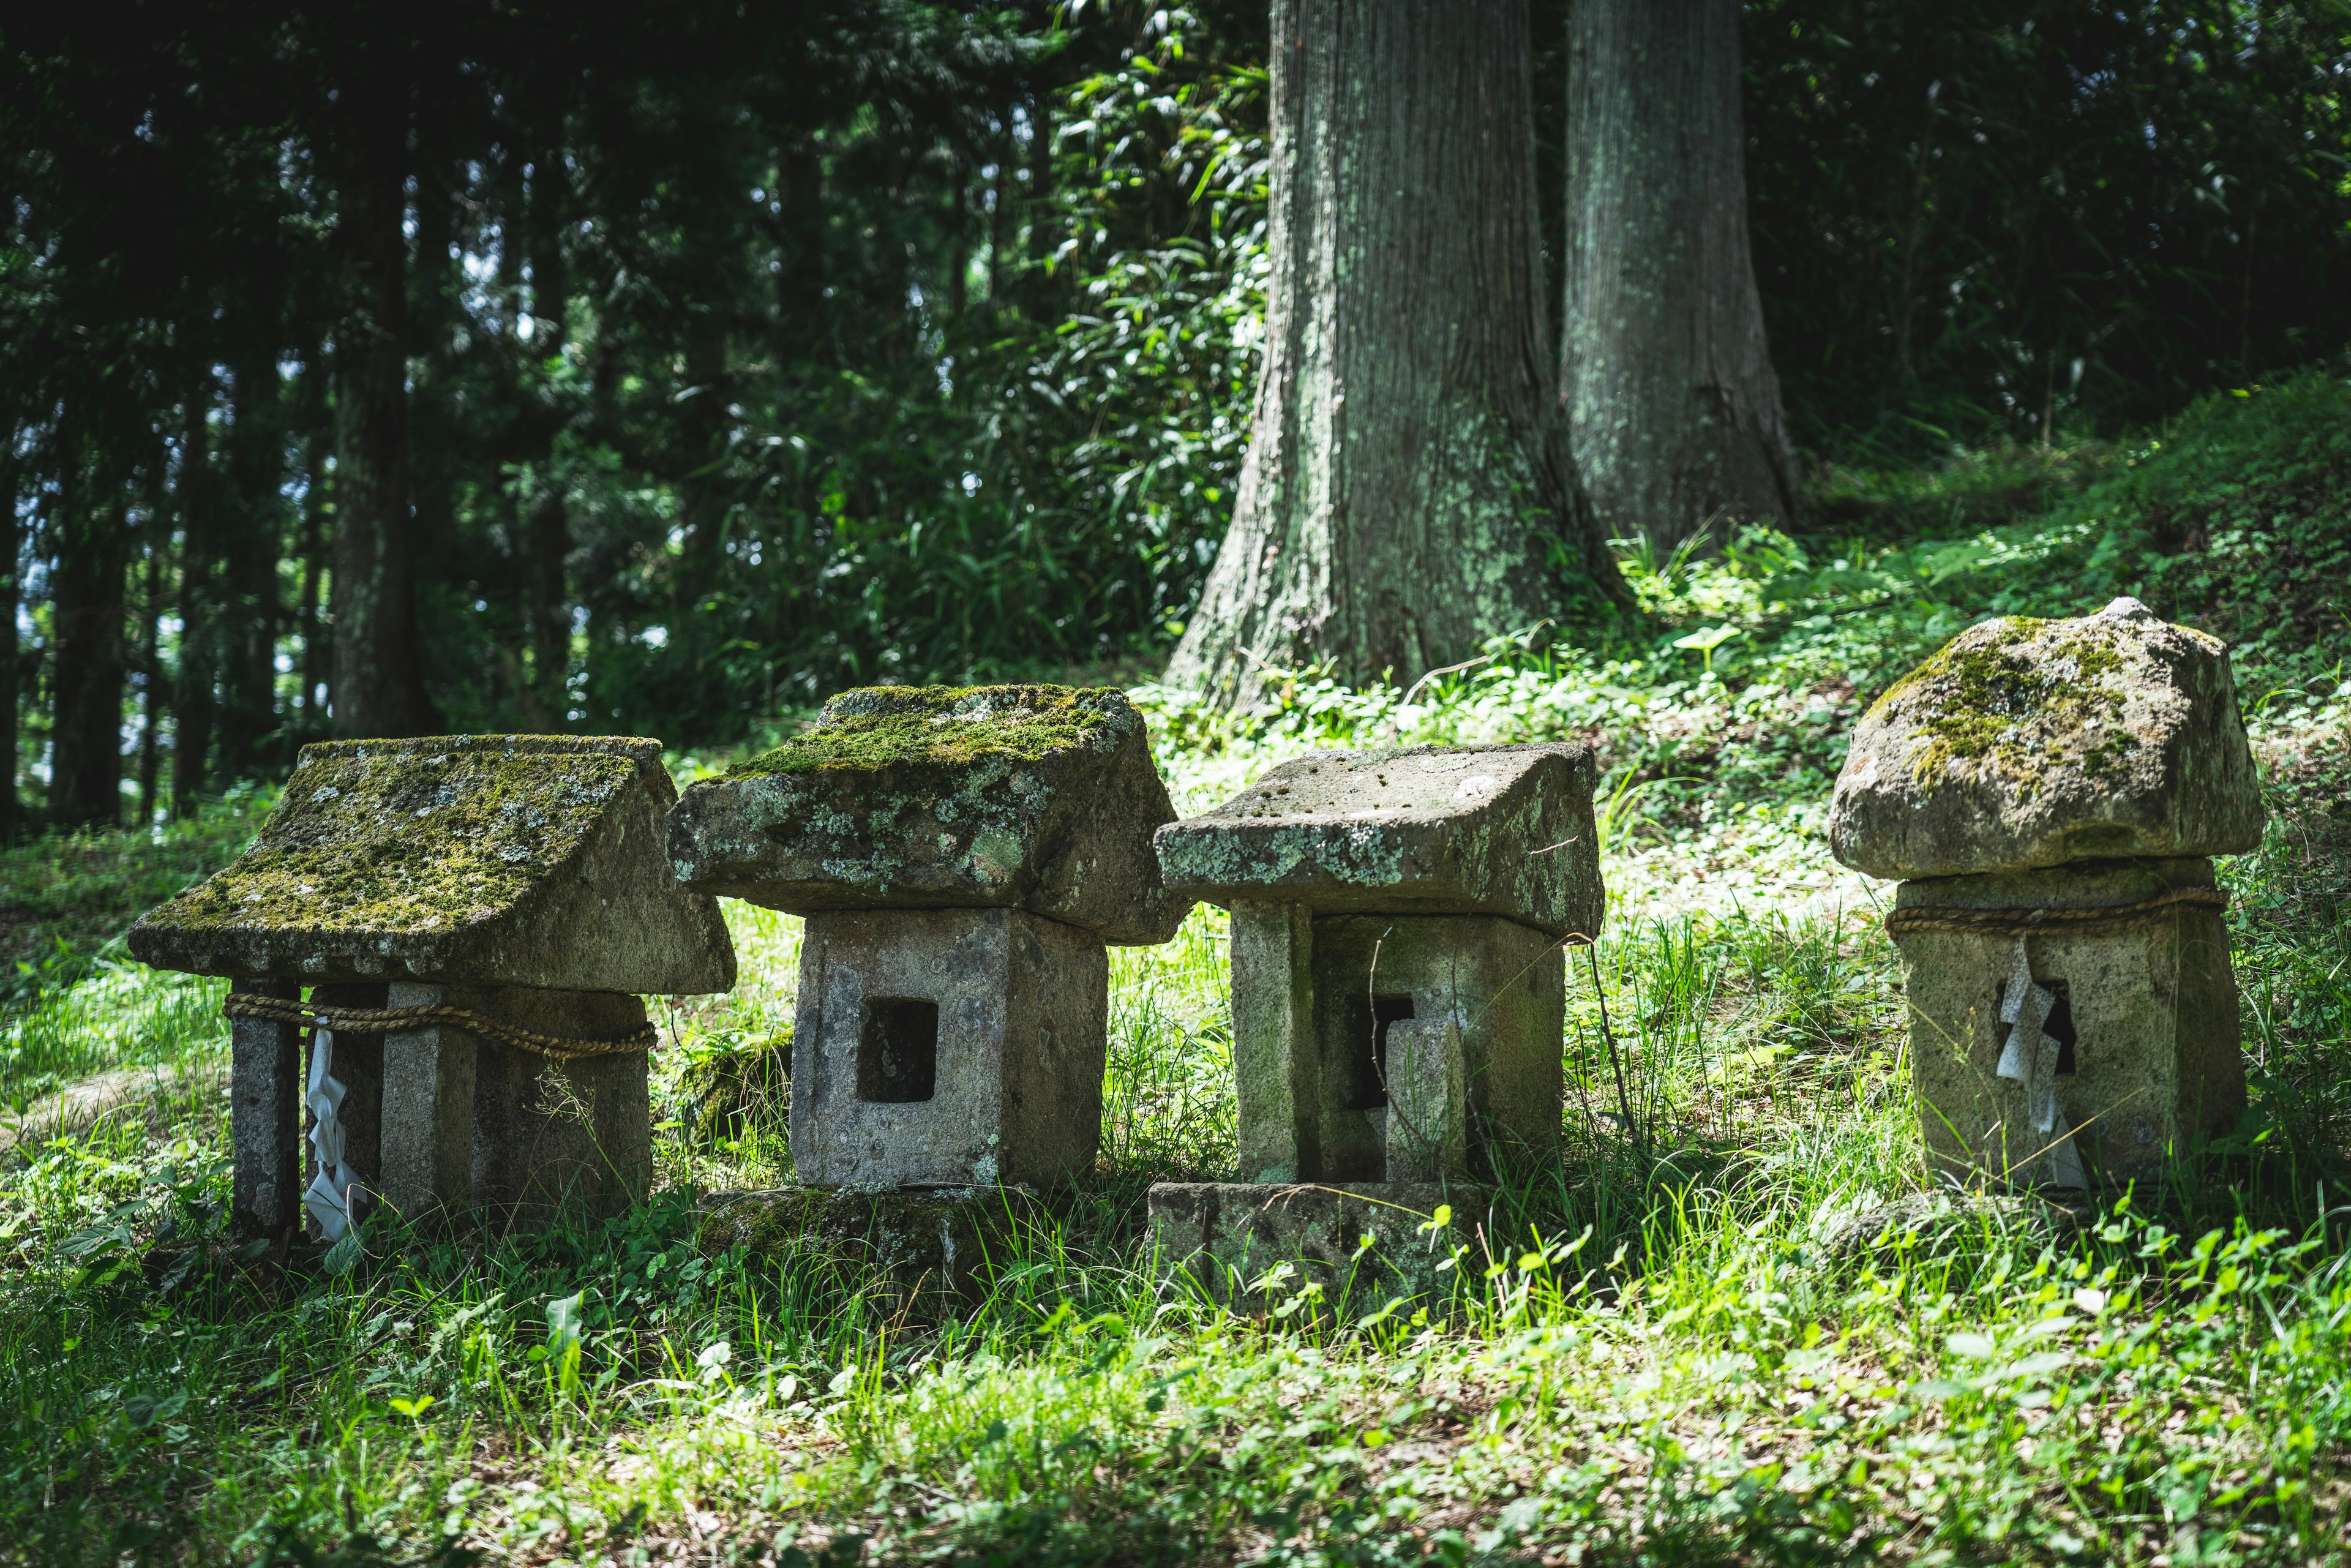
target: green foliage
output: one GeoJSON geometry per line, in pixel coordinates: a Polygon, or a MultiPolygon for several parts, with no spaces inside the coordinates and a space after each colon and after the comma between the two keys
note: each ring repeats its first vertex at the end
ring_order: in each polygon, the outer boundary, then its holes
{"type": "Polygon", "coordinates": [[[1886,0],[1770,0],[1745,7],[1746,130],[1757,273],[1773,353],[1799,440],[1834,455],[1923,455],[2066,429],[2114,431],[2163,418],[2198,394],[2336,354],[2351,333],[2351,121],[2338,84],[2351,48],[2351,11],[2338,0],[2270,5],[2243,0],[2137,0],[2104,6],[1915,5],[1886,0]]]}
{"type": "Polygon", "coordinates": [[[0,929],[6,933],[0,958],[14,965],[15,974],[0,982],[0,1004],[13,1011],[47,992],[60,991],[89,973],[99,956],[142,914],[207,876],[246,847],[277,800],[275,789],[240,789],[190,817],[155,826],[121,831],[86,830],[0,848],[0,929]]]}

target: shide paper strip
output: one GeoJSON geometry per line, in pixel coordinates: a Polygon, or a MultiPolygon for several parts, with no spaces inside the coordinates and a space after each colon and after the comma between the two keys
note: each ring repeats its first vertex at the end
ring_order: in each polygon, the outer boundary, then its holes
{"type": "Polygon", "coordinates": [[[317,1168],[301,1203],[326,1239],[339,1240],[352,1223],[351,1198],[358,1178],[344,1161],[344,1132],[337,1117],[346,1087],[328,1072],[331,1053],[329,1030],[316,1030],[308,1072],[305,1103],[314,1120],[308,1135],[317,1168]]]}
{"type": "Polygon", "coordinates": [[[2018,936],[2012,948],[2011,972],[2004,988],[2000,1017],[2011,1026],[2005,1048],[1995,1071],[2000,1078],[2025,1085],[2028,1125],[2047,1150],[2041,1164],[2052,1186],[2080,1188],[2087,1184],[2057,1092],[2056,1071],[2061,1043],[2046,1035],[2043,1027],[2055,1000],[2053,992],[2032,981],[2025,937],[2018,936]]]}

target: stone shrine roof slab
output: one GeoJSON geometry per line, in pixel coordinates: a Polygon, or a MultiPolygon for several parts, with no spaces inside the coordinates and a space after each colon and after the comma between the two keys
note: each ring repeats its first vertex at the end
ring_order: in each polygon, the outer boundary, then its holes
{"type": "Polygon", "coordinates": [[[812,728],[718,778],[692,784],[670,816],[670,858],[687,885],[796,913],[853,909],[1015,907],[1093,931],[1112,943],[1139,945],[1166,941],[1186,912],[1162,887],[1150,835],[1175,813],[1150,753],[1144,719],[1121,691],[1040,685],[876,688],[846,692],[829,701],[812,728]]]}
{"type": "Polygon", "coordinates": [[[1313,752],[1274,768],[1255,785],[1213,810],[1161,829],[1156,841],[1163,877],[1180,898],[1226,904],[1251,901],[1304,904],[1319,914],[1471,914],[1506,916],[1556,935],[1596,936],[1604,904],[1592,801],[1594,765],[1589,747],[1578,743],[1313,752]]]}
{"type": "Polygon", "coordinates": [[[280,800],[252,846],[226,869],[142,917],[127,938],[133,956],[159,967],[225,976],[344,981],[386,979],[645,994],[704,994],[730,988],[735,970],[732,945],[714,899],[677,884],[664,855],[664,815],[676,796],[655,739],[489,735],[308,745],[280,800]]]}
{"type": "Polygon", "coordinates": [[[1965,631],[1878,699],[1858,725],[1833,793],[1830,845],[1839,862],[1873,876],[1909,879],[2020,871],[2092,859],[2202,856],[2249,852],[2259,845],[2265,816],[2224,643],[2209,634],[2163,622],[2137,601],[2125,597],[2093,617],[2065,620],[1996,619],[1965,631]]]}

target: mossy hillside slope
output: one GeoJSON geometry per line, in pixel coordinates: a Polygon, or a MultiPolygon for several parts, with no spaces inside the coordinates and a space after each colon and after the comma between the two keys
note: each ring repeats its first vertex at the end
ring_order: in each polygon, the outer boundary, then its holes
{"type": "Polygon", "coordinates": [[[2160,622],[2134,600],[2122,599],[2095,616],[2057,621],[2012,616],[1973,626],[1887,690],[1862,718],[1833,794],[1830,842],[1839,861],[1876,876],[1910,878],[2018,870],[2115,856],[2200,856],[2257,848],[2263,814],[2225,646],[2210,634],[2160,622]]]}
{"type": "Polygon", "coordinates": [[[1016,906],[1097,931],[1113,942],[1164,942],[1183,915],[1160,885],[1150,832],[1174,815],[1139,714],[1118,690],[1018,685],[985,687],[866,688],[834,697],[808,732],[718,778],[691,785],[671,816],[670,853],[679,878],[689,885],[801,914],[834,909],[1016,906]]]}
{"type": "Polygon", "coordinates": [[[731,984],[731,952],[714,904],[674,886],[660,854],[661,815],[674,797],[655,741],[620,737],[477,737],[310,745],[253,847],[226,869],[143,917],[129,935],[132,955],[158,967],[219,974],[338,979],[387,977],[601,990],[703,991],[731,984]]]}

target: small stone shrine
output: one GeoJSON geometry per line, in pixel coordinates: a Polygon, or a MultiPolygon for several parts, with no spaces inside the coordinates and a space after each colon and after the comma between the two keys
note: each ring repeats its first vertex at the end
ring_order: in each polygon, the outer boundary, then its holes
{"type": "Polygon", "coordinates": [[[1092,1166],[1099,1145],[1107,1025],[1107,946],[1164,943],[1187,911],[1162,888],[1150,835],[1174,814],[1137,712],[1119,691],[1020,685],[975,688],[866,688],[833,697],[811,729],[721,777],[690,786],[671,815],[670,856],[684,884],[807,916],[790,1082],[790,1141],[798,1179],[814,1186],[1055,1186],[1092,1166]]]}
{"type": "Polygon", "coordinates": [[[232,977],[233,1218],[245,1234],[286,1235],[305,1217],[329,1240],[378,1204],[410,1218],[472,1207],[491,1223],[536,1222],[569,1204],[605,1210],[643,1197],[653,1158],[645,1051],[654,1037],[640,996],[718,993],[734,984],[734,951],[714,899],[678,886],[663,854],[665,812],[676,797],[655,740],[524,736],[326,742],[308,746],[255,845],[223,872],[143,917],[128,935],[132,955],[153,967],[232,977]]]}
{"type": "Polygon", "coordinates": [[[1865,873],[1901,881],[1887,924],[1902,953],[1915,1080],[1927,1145],[1937,1166],[1957,1178],[2067,1186],[2152,1176],[2201,1136],[2230,1132],[2246,1102],[2237,1003],[2220,891],[2209,857],[2256,849],[2265,818],[2223,643],[2164,621],[2126,597],[2082,620],[1993,620],[1969,630],[1887,691],[1861,720],[1834,789],[1829,832],[1836,858],[1865,873]]]}
{"type": "Polygon", "coordinates": [[[1163,877],[1178,897],[1229,909],[1242,1186],[1161,1185],[1150,1196],[1155,1234],[1171,1262],[1206,1252],[1238,1268],[1238,1253],[1253,1249],[1265,1262],[1322,1239],[1343,1262],[1364,1230],[1380,1231],[1386,1204],[1427,1212],[1450,1185],[1490,1180],[1499,1159],[1548,1158],[1556,1148],[1562,1095],[1563,949],[1597,934],[1604,903],[1592,804],[1593,757],[1581,744],[1312,753],[1280,767],[1216,810],[1162,828],[1156,841],[1163,877]]]}

